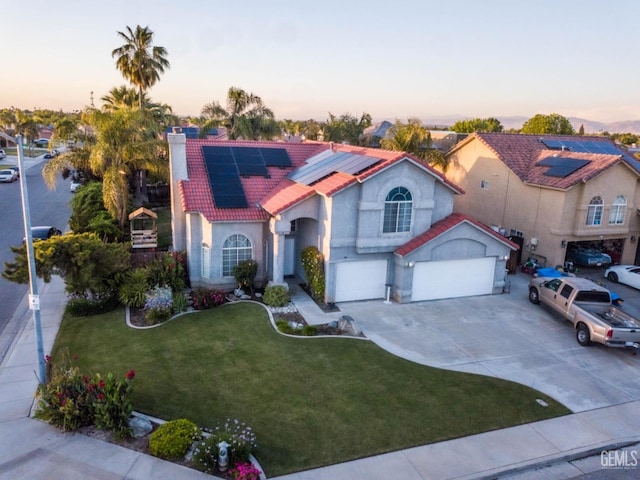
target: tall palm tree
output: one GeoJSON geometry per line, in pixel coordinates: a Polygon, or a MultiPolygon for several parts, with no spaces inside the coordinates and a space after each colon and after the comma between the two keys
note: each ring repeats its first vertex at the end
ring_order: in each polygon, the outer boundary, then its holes
{"type": "Polygon", "coordinates": [[[240,138],[248,140],[270,139],[280,134],[280,128],[274,118],[273,112],[265,106],[260,97],[236,87],[230,87],[227,96],[226,108],[222,107],[219,102],[214,101],[205,105],[202,109],[201,114],[204,118],[201,127],[201,134],[205,137],[207,131],[213,127],[222,126],[226,127],[229,139],[235,140],[240,138]]]}
{"type": "Polygon", "coordinates": [[[409,119],[407,124],[397,121],[389,130],[389,136],[381,140],[380,144],[383,149],[407,152],[424,160],[428,163],[438,166],[446,172],[447,164],[445,157],[437,150],[432,147],[432,141],[430,133],[421,123],[419,119],[409,119]]]}
{"type": "Polygon", "coordinates": [[[138,25],[134,31],[128,25],[125,32],[117,32],[126,43],[112,51],[112,57],[116,58],[116,65],[126,80],[138,88],[138,96],[139,108],[143,110],[143,93],[155,84],[160,79],[160,74],[171,66],[167,58],[166,48],[152,45],[153,33],[149,28],[138,25]]]}

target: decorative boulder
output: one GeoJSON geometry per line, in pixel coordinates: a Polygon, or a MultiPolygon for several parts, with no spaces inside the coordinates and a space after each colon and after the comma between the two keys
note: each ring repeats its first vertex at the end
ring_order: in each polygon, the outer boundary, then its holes
{"type": "Polygon", "coordinates": [[[352,317],[346,315],[342,316],[338,323],[338,329],[344,334],[355,336],[359,336],[362,334],[362,330],[352,318],[352,317]]]}
{"type": "Polygon", "coordinates": [[[152,423],[146,418],[137,416],[135,416],[130,419],[129,423],[130,429],[131,427],[133,437],[138,438],[142,437],[151,432],[153,429],[152,423]]]}

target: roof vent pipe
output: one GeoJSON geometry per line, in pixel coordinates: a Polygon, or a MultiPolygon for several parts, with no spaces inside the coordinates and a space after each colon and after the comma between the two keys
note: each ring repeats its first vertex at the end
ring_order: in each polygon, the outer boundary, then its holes
{"type": "Polygon", "coordinates": [[[330,151],[333,152],[333,142],[329,142],[330,151]]]}

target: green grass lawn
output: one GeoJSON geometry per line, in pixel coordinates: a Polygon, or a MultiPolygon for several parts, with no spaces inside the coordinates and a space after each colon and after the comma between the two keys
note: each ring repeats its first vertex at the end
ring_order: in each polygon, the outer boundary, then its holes
{"type": "MultiPolygon", "coordinates": [[[[23,149],[23,153],[25,157],[36,157],[44,153],[48,150],[37,149],[31,150],[26,145],[23,149]]],[[[3,149],[8,156],[10,155],[17,156],[17,148],[14,147],[4,148],[3,149]]]]}
{"type": "Polygon", "coordinates": [[[54,359],[61,348],[67,347],[84,371],[123,375],[128,369],[135,368],[134,409],[166,419],[187,418],[202,426],[215,426],[217,419],[235,418],[252,426],[256,433],[258,446],[256,456],[269,477],[539,420],[570,413],[566,408],[547,396],[522,385],[498,379],[425,367],[394,356],[370,342],[345,338],[289,338],[274,332],[263,307],[243,302],[187,315],[154,329],[137,331],[126,326],[122,309],[103,315],[85,318],[65,316],[54,347],[54,359]],[[550,405],[544,408],[535,401],[540,397],[550,405]]]}

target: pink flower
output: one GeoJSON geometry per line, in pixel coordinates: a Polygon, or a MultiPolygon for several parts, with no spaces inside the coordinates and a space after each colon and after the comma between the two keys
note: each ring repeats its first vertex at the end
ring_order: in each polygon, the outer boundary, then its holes
{"type": "Polygon", "coordinates": [[[135,371],[132,369],[128,371],[125,376],[126,376],[127,379],[132,380],[135,376],[135,371]]]}

